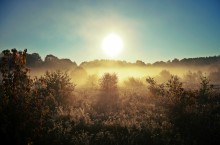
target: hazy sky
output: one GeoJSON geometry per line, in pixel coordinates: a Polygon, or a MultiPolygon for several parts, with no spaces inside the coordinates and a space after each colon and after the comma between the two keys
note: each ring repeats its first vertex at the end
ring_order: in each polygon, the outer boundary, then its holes
{"type": "Polygon", "coordinates": [[[38,52],[43,58],[48,54],[52,54],[60,58],[69,58],[78,64],[82,62],[97,59],[109,59],[103,53],[101,46],[102,41],[105,36],[112,32],[116,33],[124,40],[124,49],[120,55],[114,58],[131,62],[138,60],[142,60],[147,63],[161,60],[165,61],[177,58],[181,59],[184,58],[206,56],[220,55],[220,0],[4,0],[0,0],[0,50],[15,48],[19,50],[27,48],[29,53],[38,52]]]}

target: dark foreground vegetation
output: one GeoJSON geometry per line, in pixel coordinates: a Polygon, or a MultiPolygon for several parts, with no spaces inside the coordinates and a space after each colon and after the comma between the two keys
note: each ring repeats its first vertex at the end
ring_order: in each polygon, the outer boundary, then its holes
{"type": "Polygon", "coordinates": [[[155,145],[215,145],[220,144],[220,92],[211,85],[207,76],[200,76],[200,84],[195,90],[189,86],[185,87],[178,77],[172,74],[166,83],[157,83],[153,77],[146,77],[147,86],[144,86],[136,80],[131,78],[126,82],[128,87],[118,87],[118,78],[116,74],[106,73],[100,78],[97,87],[95,82],[90,81],[90,87],[77,89],[74,83],[72,83],[67,73],[61,71],[47,72],[42,76],[34,79],[29,76],[29,70],[26,66],[26,50],[21,53],[15,49],[11,50],[4,50],[0,68],[1,72],[2,81],[0,85],[0,130],[1,144],[26,145],[24,144],[41,145],[47,144],[54,145],[155,145]]]}

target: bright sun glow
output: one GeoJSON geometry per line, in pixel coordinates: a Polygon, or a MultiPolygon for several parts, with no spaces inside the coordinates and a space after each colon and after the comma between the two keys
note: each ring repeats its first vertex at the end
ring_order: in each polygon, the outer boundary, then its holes
{"type": "Polygon", "coordinates": [[[102,43],[102,48],[105,54],[106,54],[111,57],[114,57],[121,53],[121,52],[123,48],[123,42],[121,38],[116,34],[114,33],[112,33],[110,34],[104,38],[103,42],[102,43]]]}

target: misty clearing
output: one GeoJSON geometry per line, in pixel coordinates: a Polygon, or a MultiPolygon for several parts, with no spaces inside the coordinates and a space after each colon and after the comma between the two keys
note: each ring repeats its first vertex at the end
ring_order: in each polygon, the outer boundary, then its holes
{"type": "Polygon", "coordinates": [[[3,50],[0,64],[1,78],[0,89],[0,130],[1,142],[17,145],[31,144],[36,145],[48,144],[53,145],[68,145],[72,144],[77,145],[171,145],[195,145],[220,144],[220,57],[197,58],[180,60],[176,59],[170,62],[157,62],[153,64],[146,64],[139,60],[135,63],[131,63],[122,61],[104,60],[97,60],[89,62],[84,62],[79,65],[67,59],[60,59],[52,55],[48,55],[43,62],[38,53],[28,54],[26,49],[23,51],[12,50],[3,50]]]}

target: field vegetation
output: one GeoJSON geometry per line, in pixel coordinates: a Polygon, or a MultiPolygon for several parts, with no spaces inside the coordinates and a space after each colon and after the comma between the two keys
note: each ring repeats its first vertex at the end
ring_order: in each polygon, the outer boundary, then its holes
{"type": "Polygon", "coordinates": [[[188,71],[180,76],[173,73],[163,68],[157,75],[128,76],[121,79],[119,74],[110,71],[106,71],[100,75],[92,74],[88,74],[84,71],[82,66],[77,68],[77,71],[70,73],[66,71],[58,69],[51,71],[46,71],[35,77],[30,75],[32,70],[26,67],[27,50],[19,51],[13,49],[10,51],[4,49],[0,69],[1,73],[0,94],[0,130],[1,142],[6,144],[23,145],[42,145],[46,144],[55,145],[204,145],[215,145],[220,144],[220,91],[217,84],[220,77],[219,69],[213,71],[208,74],[201,71],[188,71]],[[74,79],[78,79],[73,77],[76,73],[87,77],[82,78],[83,82],[79,85],[74,79]]]}

